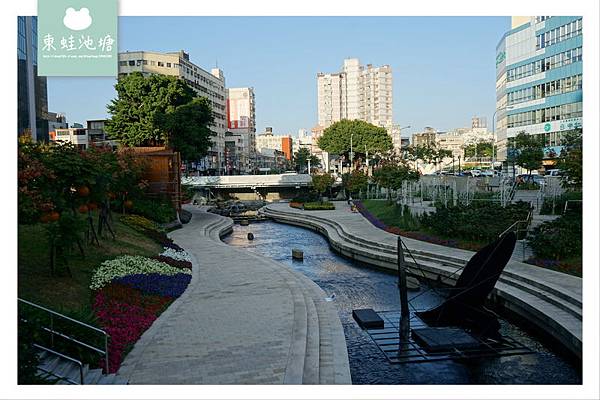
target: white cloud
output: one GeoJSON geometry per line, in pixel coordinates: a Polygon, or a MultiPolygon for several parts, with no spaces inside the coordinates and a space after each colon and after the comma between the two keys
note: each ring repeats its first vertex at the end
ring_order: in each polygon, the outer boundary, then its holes
{"type": "Polygon", "coordinates": [[[77,30],[75,31],[83,30],[89,27],[92,23],[92,19],[89,13],[88,8],[82,8],[78,11],[70,7],[65,11],[65,15],[63,19],[63,22],[66,27],[72,30],[77,30]]]}

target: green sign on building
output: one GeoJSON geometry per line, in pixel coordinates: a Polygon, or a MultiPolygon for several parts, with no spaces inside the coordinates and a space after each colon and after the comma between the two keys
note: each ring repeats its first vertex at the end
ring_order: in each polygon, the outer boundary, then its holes
{"type": "Polygon", "coordinates": [[[38,0],[38,73],[42,76],[116,76],[118,72],[117,21],[117,0],[38,0]]]}

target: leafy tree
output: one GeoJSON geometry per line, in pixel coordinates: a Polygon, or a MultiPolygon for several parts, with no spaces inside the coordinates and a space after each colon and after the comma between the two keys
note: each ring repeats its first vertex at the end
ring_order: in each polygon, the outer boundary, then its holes
{"type": "Polygon", "coordinates": [[[413,180],[418,180],[418,173],[410,168],[406,163],[400,163],[386,162],[373,172],[373,177],[374,181],[381,186],[388,189],[388,199],[391,200],[391,194],[390,190],[397,190],[401,188],[404,181],[413,180]]]}
{"type": "Polygon", "coordinates": [[[213,122],[211,105],[207,98],[195,98],[195,92],[183,81],[172,76],[156,75],[144,76],[138,71],[119,79],[115,87],[118,96],[107,107],[111,117],[107,122],[105,128],[108,134],[126,146],[145,146],[166,145],[181,153],[183,158],[187,160],[197,159],[205,155],[211,144],[209,125],[213,122]]]}
{"type": "Polygon", "coordinates": [[[492,142],[480,142],[469,145],[464,148],[464,157],[467,158],[472,157],[476,157],[491,158],[494,153],[494,147],[492,142]]]}
{"type": "Polygon", "coordinates": [[[327,173],[317,175],[312,176],[312,183],[313,187],[319,194],[319,196],[322,196],[324,192],[331,188],[335,181],[332,175],[327,173]]]}
{"type": "Polygon", "coordinates": [[[531,171],[537,169],[541,168],[544,155],[542,138],[538,137],[542,135],[529,135],[522,131],[512,140],[512,144],[515,151],[514,158],[515,163],[528,171],[528,175],[531,175],[531,171]]]}
{"type": "Polygon", "coordinates": [[[352,135],[353,152],[357,155],[365,155],[365,150],[372,154],[387,151],[393,149],[392,139],[385,129],[360,120],[342,120],[337,122],[325,129],[323,134],[318,140],[318,147],[330,153],[340,155],[346,155],[350,152],[351,136],[352,135]]]}
{"type": "Polygon", "coordinates": [[[355,170],[350,173],[346,173],[342,175],[342,185],[347,192],[351,194],[355,194],[361,191],[365,191],[367,187],[368,183],[368,176],[363,172],[359,170],[355,170]]]}
{"type": "Polygon", "coordinates": [[[581,130],[576,130],[578,131],[568,133],[562,138],[561,143],[564,147],[561,151],[557,166],[563,171],[563,176],[561,184],[565,188],[576,190],[581,190],[582,186],[583,172],[583,157],[582,134],[581,130]]]}
{"type": "Polygon", "coordinates": [[[305,166],[308,167],[308,160],[310,159],[311,164],[311,168],[313,167],[317,167],[321,165],[320,159],[314,155],[310,154],[310,151],[306,148],[300,148],[293,156],[293,162],[294,168],[297,172],[301,172],[305,166]]]}
{"type": "Polygon", "coordinates": [[[211,131],[209,127],[213,120],[210,102],[206,97],[196,98],[185,104],[177,106],[172,112],[164,114],[157,114],[156,119],[157,125],[166,133],[165,144],[180,152],[183,160],[197,160],[206,154],[211,144],[211,131]]]}

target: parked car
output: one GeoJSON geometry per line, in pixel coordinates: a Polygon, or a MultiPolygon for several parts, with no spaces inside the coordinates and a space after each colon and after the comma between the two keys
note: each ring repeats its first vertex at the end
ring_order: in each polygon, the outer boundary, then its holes
{"type": "Polygon", "coordinates": [[[532,183],[540,185],[544,185],[545,184],[545,180],[543,176],[539,175],[533,175],[521,174],[516,177],[516,182],[521,183],[532,183]]]}
{"type": "Polygon", "coordinates": [[[471,172],[471,176],[476,177],[478,177],[482,175],[482,171],[478,169],[473,169],[469,172],[471,172]]]}
{"type": "Polygon", "coordinates": [[[562,171],[559,169],[551,169],[547,171],[546,172],[545,176],[557,177],[561,177],[562,175],[562,171]]]}

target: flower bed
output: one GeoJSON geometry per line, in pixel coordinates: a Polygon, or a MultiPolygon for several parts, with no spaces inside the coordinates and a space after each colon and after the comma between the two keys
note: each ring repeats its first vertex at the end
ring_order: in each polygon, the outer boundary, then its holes
{"type": "Polygon", "coordinates": [[[159,273],[166,275],[174,275],[180,273],[186,273],[191,274],[191,271],[185,271],[171,266],[165,263],[142,256],[135,256],[125,255],[114,259],[103,262],[92,277],[90,288],[96,290],[101,288],[114,279],[128,275],[137,274],[159,273]]]}
{"type": "Polygon", "coordinates": [[[183,269],[187,269],[191,270],[192,268],[192,263],[189,261],[181,261],[173,259],[172,258],[160,255],[156,255],[158,256],[152,256],[151,258],[158,261],[163,262],[173,267],[183,269]]]}
{"type": "Polygon", "coordinates": [[[176,298],[183,294],[191,279],[191,275],[187,273],[180,273],[170,276],[157,273],[152,273],[148,274],[136,274],[124,276],[119,278],[113,279],[112,283],[120,284],[135,289],[137,289],[145,293],[157,295],[165,297],[176,298]]]}
{"type": "Polygon", "coordinates": [[[120,217],[120,221],[125,224],[139,231],[153,230],[159,232],[163,231],[158,224],[142,216],[136,215],[124,215],[120,217]]]}
{"type": "MultiPolygon", "coordinates": [[[[93,308],[99,323],[110,336],[109,347],[109,373],[117,372],[124,356],[141,336],[151,325],[167,306],[172,302],[172,298],[145,294],[139,290],[119,284],[110,284],[95,293],[93,308]]],[[[100,362],[100,367],[105,368],[105,361],[103,358],[100,362]]]]}
{"type": "MultiPolygon", "coordinates": [[[[151,258],[127,255],[103,262],[92,277],[90,288],[95,291],[94,295],[93,310],[102,328],[110,335],[109,348],[110,373],[117,371],[125,355],[135,343],[172,301],[184,292],[191,280],[191,262],[183,259],[190,257],[187,253],[169,248],[161,255],[151,258]]],[[[104,360],[100,360],[101,367],[105,369],[104,360]]]]}
{"type": "Polygon", "coordinates": [[[160,255],[161,256],[168,257],[175,260],[180,261],[184,261],[191,262],[191,259],[188,253],[183,250],[176,250],[172,248],[165,248],[165,252],[164,250],[160,255]]]}

